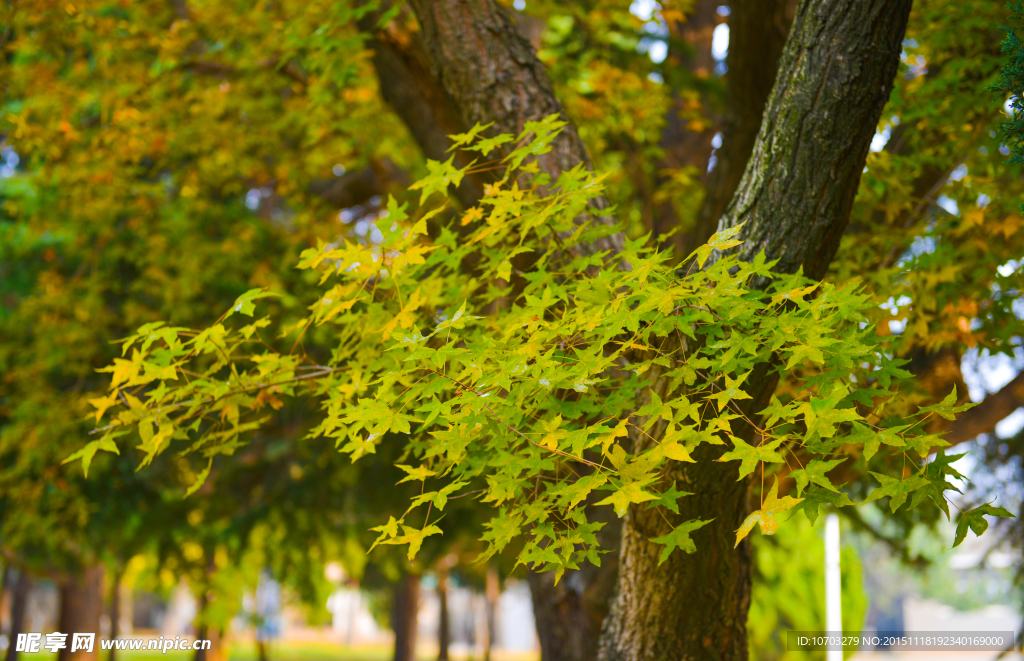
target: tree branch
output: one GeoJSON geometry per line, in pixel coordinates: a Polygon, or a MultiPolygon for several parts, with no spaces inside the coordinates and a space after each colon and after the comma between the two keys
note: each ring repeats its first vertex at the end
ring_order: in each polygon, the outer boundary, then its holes
{"type": "Polygon", "coordinates": [[[1024,370],[997,392],[989,395],[977,406],[963,413],[952,423],[944,437],[952,446],[972,440],[982,434],[992,433],[996,425],[1016,410],[1024,405],[1024,370]]]}
{"type": "MultiPolygon", "coordinates": [[[[381,95],[403,122],[427,159],[444,161],[451,157],[449,135],[461,133],[471,127],[464,122],[450,96],[432,75],[425,48],[419,36],[402,29],[394,21],[382,30],[377,29],[378,16],[383,7],[377,12],[372,12],[359,21],[359,28],[369,34],[368,45],[373,51],[373,63],[378,76],[381,95]]],[[[483,194],[483,185],[489,181],[485,174],[473,174],[465,177],[454,194],[464,208],[473,207],[483,194]]],[[[461,153],[455,153],[455,167],[463,167],[469,162],[461,153]]]]}
{"type": "MultiPolygon", "coordinates": [[[[567,120],[544,67],[530,43],[522,37],[508,13],[492,1],[466,0],[410,0],[420,23],[431,71],[457,109],[464,126],[493,123],[491,133],[520,133],[527,122],[555,114],[567,120]]],[[[537,156],[538,167],[555,181],[563,171],[568,171],[580,164],[591,167],[589,155],[573,124],[569,123],[553,142],[550,152],[537,156]]],[[[596,252],[622,249],[623,236],[615,234],[597,241],[588,248],[596,252]]],[[[592,205],[598,210],[607,208],[608,202],[599,197],[592,205]]],[[[520,186],[531,186],[532,176],[524,175],[520,186]]],[[[597,220],[604,222],[612,220],[598,215],[597,220]]]]}
{"type": "Polygon", "coordinates": [[[407,187],[411,182],[408,174],[388,159],[372,161],[370,165],[360,170],[347,173],[335,179],[315,180],[310,185],[310,192],[321,197],[336,208],[347,208],[363,204],[375,196],[384,195],[392,185],[407,187]]]}
{"type": "Polygon", "coordinates": [[[805,1],[800,4],[752,154],[739,189],[719,223],[719,230],[745,223],[743,257],[749,259],[763,249],[770,259],[779,259],[776,271],[794,272],[801,267],[810,278],[823,278],[845,229],[872,138],[883,107],[891,93],[911,4],[911,0],[877,0],[868,2],[849,0],[805,1]]]}

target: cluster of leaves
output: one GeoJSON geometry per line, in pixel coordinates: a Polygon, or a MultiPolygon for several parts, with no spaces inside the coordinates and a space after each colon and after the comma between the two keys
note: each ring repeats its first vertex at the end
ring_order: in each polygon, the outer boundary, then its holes
{"type": "MultiPolygon", "coordinates": [[[[919,465],[942,438],[914,430],[928,416],[958,413],[954,395],[901,421],[882,420],[881,409],[895,396],[902,371],[864,320],[868,299],[852,282],[840,287],[811,282],[799,274],[776,276],[762,256],[747,264],[729,256],[738,228],[721,233],[695,252],[691,272],[680,275],[642,241],[626,241],[621,252],[592,254],[586,247],[617,229],[587,217],[588,203],[602,191],[600,178],[580,166],[551,182],[535,173],[534,182],[548,193],[520,189],[515,175],[536,170],[532,157],[545,152],[563,124],[554,116],[528,124],[522,134],[479,139],[480,126],[453,141],[490,159],[458,170],[452,162],[428,164],[429,175],[411,187],[421,192],[421,206],[475,168],[502,168],[505,176],[489,187],[480,205],[465,212],[460,227],[429,236],[427,221],[445,206],[413,212],[391,200],[376,222],[377,239],[324,243],[303,253],[299,267],[320,272],[321,293],[307,317],[294,325],[292,351],[278,350],[260,334],[272,321],[266,316],[243,325],[228,321],[254,315],[256,302],[271,293],[251,289],[206,330],[149,324],[122,342],[122,358],[113,362],[110,394],[93,401],[98,422],[111,408],[119,410],[97,439],[76,453],[86,467],[98,450],[117,451],[116,438],[135,433],[146,464],[179,441],[181,451],[213,458],[234,453],[248,433],[266,423],[264,407],[299,392],[319,399],[325,417],[311,434],[331,439],[355,461],[387,442],[405,443],[401,469],[422,487],[404,514],[377,528],[379,544],[407,544],[411,559],[427,537],[441,532],[436,523],[451,498],[473,494],[497,510],[483,535],[489,557],[525,533],[519,562],[540,569],[576,568],[581,561],[600,562],[595,535],[601,524],[589,521],[582,503],[595,491],[621,516],[632,503],[675,510],[683,493],[663,478],[668,462],[688,462],[701,444],[731,444],[721,461],[739,461],[739,479],[761,470],[762,504],[737,532],[737,544],[757,524],[766,535],[776,532],[776,515],[798,506],[813,520],[822,504],[853,505],[826,475],[852,453],[869,459],[883,443],[904,455],[905,467],[897,477],[877,473],[881,484],[867,500],[889,496],[893,512],[913,496],[912,507],[928,499],[945,511],[946,476],[957,476],[945,461],[919,465]],[[801,383],[783,399],[773,398],[758,426],[742,413],[745,380],[759,365],[770,365],[801,383]],[[330,359],[317,362],[300,350],[301,335],[314,325],[336,338],[330,359]],[[757,440],[750,444],[733,433],[736,422],[755,425],[757,440]],[[510,258],[526,252],[533,262],[529,272],[514,272],[510,258]],[[796,481],[796,496],[777,496],[784,471],[796,481]],[[655,439],[646,438],[655,422],[666,427],[655,439]],[[668,384],[660,393],[650,387],[654,378],[668,384]],[[755,289],[748,283],[767,280],[767,288],[755,289]]],[[[653,542],[665,545],[662,560],[675,549],[697,550],[689,535],[707,522],[693,519],[653,542]]]]}
{"type": "Polygon", "coordinates": [[[1015,28],[1005,28],[1006,35],[1002,45],[1002,52],[1009,58],[1001,69],[999,81],[991,87],[993,91],[999,93],[1001,97],[1008,97],[1012,117],[1001,128],[1001,135],[1010,149],[1010,161],[1014,163],[1024,163],[1024,45],[1018,35],[1017,30],[1024,26],[1024,9],[1020,2],[1011,2],[1009,6],[1012,12],[1010,19],[1015,24],[1015,28]]]}

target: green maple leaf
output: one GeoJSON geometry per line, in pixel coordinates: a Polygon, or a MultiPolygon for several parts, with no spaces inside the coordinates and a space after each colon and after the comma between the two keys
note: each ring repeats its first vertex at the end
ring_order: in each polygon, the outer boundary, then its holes
{"type": "Polygon", "coordinates": [[[611,504],[619,517],[624,516],[628,508],[631,503],[639,503],[657,499],[657,497],[643,490],[641,482],[629,482],[616,491],[610,496],[597,503],[598,505],[611,504]]]}
{"type": "Polygon", "coordinates": [[[248,291],[238,297],[230,310],[226,313],[225,318],[236,312],[249,316],[253,316],[254,308],[254,300],[266,297],[279,296],[281,295],[266,291],[262,288],[256,288],[248,291]]]}
{"type": "Polygon", "coordinates": [[[738,235],[744,223],[741,223],[737,225],[718,232],[711,237],[705,245],[700,247],[695,253],[698,261],[698,267],[702,268],[713,251],[724,251],[741,244],[740,240],[733,238],[738,235]]]}
{"type": "Polygon", "coordinates": [[[450,135],[449,138],[452,142],[451,147],[446,151],[451,151],[460,146],[470,144],[477,140],[478,136],[486,129],[493,125],[493,122],[483,125],[478,123],[466,132],[461,134],[450,135]]]}
{"type": "Polygon", "coordinates": [[[595,489],[603,485],[607,482],[607,478],[603,473],[595,472],[581,478],[573,483],[558,491],[558,495],[561,497],[559,503],[567,510],[571,510],[581,502],[595,489]]]}
{"type": "Polygon", "coordinates": [[[954,384],[952,392],[937,404],[920,408],[918,413],[926,413],[933,412],[947,420],[956,420],[956,414],[965,411],[979,404],[969,402],[959,406],[956,405],[957,397],[956,385],[954,384]]]}
{"type": "Polygon", "coordinates": [[[108,433],[102,438],[91,442],[66,458],[61,464],[65,464],[77,459],[81,460],[84,473],[88,478],[88,471],[95,455],[98,451],[103,450],[119,454],[117,446],[113,438],[129,433],[125,430],[123,431],[108,433]]]}
{"type": "Polygon", "coordinates": [[[438,491],[424,493],[413,499],[411,507],[416,507],[428,501],[442,511],[447,503],[449,494],[460,489],[469,483],[465,481],[456,481],[447,485],[438,491]]]}
{"type": "Polygon", "coordinates": [[[681,550],[688,554],[692,554],[696,552],[696,546],[689,534],[696,531],[714,520],[703,520],[695,519],[686,522],[678,526],[668,534],[663,536],[651,539],[652,542],[665,545],[659,557],[659,565],[663,563],[676,548],[681,550]]]}
{"type": "Polygon", "coordinates": [[[911,508],[917,507],[925,498],[929,498],[950,518],[948,503],[944,495],[945,490],[952,490],[962,494],[960,489],[946,481],[947,476],[964,481],[965,477],[950,465],[967,454],[947,456],[944,451],[940,451],[932,462],[926,465],[923,475],[928,482],[928,486],[916,491],[911,501],[911,508]]]}
{"type": "Polygon", "coordinates": [[[826,473],[845,461],[845,459],[838,459],[830,461],[819,460],[815,459],[810,461],[805,468],[790,472],[790,476],[797,482],[797,492],[799,496],[810,482],[831,491],[838,491],[825,475],[826,473]]]}
{"type": "Polygon", "coordinates": [[[414,480],[424,480],[428,477],[435,475],[436,472],[428,469],[424,466],[414,467],[396,464],[396,467],[407,473],[407,476],[398,482],[398,484],[414,480]]]}
{"type": "Polygon", "coordinates": [[[722,462],[736,460],[742,461],[739,471],[739,480],[754,471],[760,462],[783,463],[784,459],[782,455],[775,451],[784,440],[779,439],[770,443],[758,446],[752,446],[737,437],[730,436],[734,446],[733,450],[725,453],[715,461],[722,462]]]}
{"type": "Polygon", "coordinates": [[[408,553],[407,557],[410,562],[415,558],[425,538],[434,535],[442,534],[441,529],[435,525],[431,525],[419,530],[403,525],[402,527],[405,534],[396,538],[390,542],[383,543],[408,544],[408,553]]]}
{"type": "Polygon", "coordinates": [[[824,505],[831,505],[835,507],[852,506],[856,504],[848,498],[850,497],[844,492],[834,492],[826,490],[816,486],[812,486],[803,496],[803,500],[797,506],[793,513],[803,511],[813,526],[819,513],[819,508],[824,505]]]}
{"type": "Polygon", "coordinates": [[[739,385],[743,383],[750,372],[748,372],[732,380],[727,374],[725,377],[726,384],[725,388],[715,394],[710,396],[709,399],[714,399],[718,403],[718,407],[720,411],[732,400],[751,399],[751,396],[739,388],[739,385]]]}
{"type": "Polygon", "coordinates": [[[843,438],[843,442],[853,444],[863,444],[863,456],[866,464],[876,454],[880,446],[881,440],[878,434],[872,429],[862,422],[856,421],[852,423],[853,432],[848,436],[843,438]]]}
{"type": "Polygon", "coordinates": [[[904,439],[906,446],[914,451],[923,458],[931,454],[935,448],[943,448],[949,446],[949,442],[944,439],[939,434],[922,434],[920,435],[910,435],[904,439]]]}
{"type": "Polygon", "coordinates": [[[484,562],[507,546],[522,531],[521,516],[517,514],[512,515],[508,509],[503,509],[500,514],[483,525],[487,530],[481,537],[481,541],[487,542],[488,546],[485,552],[481,555],[479,562],[484,562]]]}
{"type": "Polygon", "coordinates": [[[831,393],[825,398],[812,397],[809,402],[801,403],[797,408],[798,412],[803,413],[808,435],[816,434],[822,438],[828,438],[834,436],[836,432],[836,424],[860,419],[861,417],[854,408],[842,409],[836,408],[848,393],[846,387],[841,384],[836,384],[831,393]]]}
{"type": "Polygon", "coordinates": [[[663,403],[658,393],[652,390],[650,394],[652,398],[650,402],[636,411],[636,416],[648,416],[648,420],[644,427],[645,430],[654,424],[659,418],[663,418],[671,422],[673,418],[672,406],[663,403]]]}
{"type": "Polygon", "coordinates": [[[983,516],[988,515],[1003,518],[1017,518],[1013,514],[1003,508],[986,504],[976,508],[962,513],[959,519],[955,535],[954,548],[963,542],[969,528],[978,536],[982,535],[987,529],[989,525],[988,521],[983,516]]]}
{"type": "Polygon", "coordinates": [[[507,143],[513,140],[514,136],[510,134],[501,134],[491,138],[487,138],[480,140],[477,144],[467,147],[468,150],[477,151],[485,155],[489,153],[499,146],[507,143]]]}
{"type": "Polygon", "coordinates": [[[763,424],[765,428],[770,428],[779,420],[791,414],[790,413],[791,405],[783,405],[778,398],[773,395],[769,406],[759,413],[764,419],[763,424]]]}
{"type": "Polygon", "coordinates": [[[193,483],[187,490],[184,497],[188,497],[195,493],[206,481],[212,469],[212,457],[210,457],[207,465],[198,475],[193,483]]]}
{"type": "Polygon", "coordinates": [[[694,494],[689,492],[681,491],[676,490],[676,483],[673,481],[670,488],[658,495],[656,499],[649,504],[648,509],[658,506],[663,506],[677,515],[679,511],[677,502],[679,498],[694,494]]]}
{"type": "Polygon", "coordinates": [[[776,479],[767,497],[759,510],[752,512],[744,521],[736,533],[736,547],[746,537],[753,528],[755,524],[759,526],[762,534],[772,535],[777,531],[778,523],[775,517],[776,515],[789,510],[800,503],[804,499],[787,496],[780,499],[777,495],[778,487],[778,480],[776,479]]]}
{"type": "Polygon", "coordinates": [[[891,496],[890,508],[893,513],[905,503],[910,494],[918,489],[928,486],[929,482],[923,476],[917,475],[901,480],[882,474],[869,472],[880,482],[881,486],[873,490],[864,503],[872,502],[886,496],[891,496]]]}
{"type": "Polygon", "coordinates": [[[398,532],[398,527],[399,523],[392,515],[386,524],[377,527],[371,528],[371,531],[379,532],[380,534],[370,547],[369,551],[371,551],[379,544],[386,543],[395,538],[398,532]]]}

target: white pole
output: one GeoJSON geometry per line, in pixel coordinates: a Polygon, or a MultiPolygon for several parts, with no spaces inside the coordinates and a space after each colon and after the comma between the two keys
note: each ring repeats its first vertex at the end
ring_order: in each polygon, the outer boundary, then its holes
{"type": "MultiPolygon", "coordinates": [[[[826,628],[829,635],[842,635],[841,595],[840,552],[840,530],[838,516],[833,513],[826,516],[825,529],[825,562],[826,628]]],[[[843,661],[843,652],[841,646],[836,646],[827,652],[827,661],[843,661]]]]}

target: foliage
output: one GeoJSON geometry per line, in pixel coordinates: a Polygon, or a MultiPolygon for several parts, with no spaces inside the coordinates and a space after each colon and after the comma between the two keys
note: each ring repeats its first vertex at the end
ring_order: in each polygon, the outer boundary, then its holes
{"type": "Polygon", "coordinates": [[[999,93],[1001,97],[1008,97],[1011,117],[1001,128],[1001,135],[1005,140],[1010,149],[1010,163],[1024,163],[1024,45],[1016,32],[1024,23],[1023,9],[1019,2],[1009,2],[1012,13],[1010,20],[1017,25],[1013,28],[1004,28],[1006,33],[1002,46],[1002,52],[1009,56],[1001,70],[999,81],[991,87],[992,91],[999,93]]]}
{"type": "MultiPolygon", "coordinates": [[[[944,508],[943,489],[922,477],[928,467],[916,463],[943,440],[913,430],[923,419],[964,409],[947,400],[912,419],[879,427],[879,412],[905,375],[864,322],[865,300],[854,282],[841,287],[809,282],[800,275],[773,276],[763,257],[744,264],[732,257],[708,258],[737,245],[736,229],[717,235],[694,255],[699,268],[680,276],[640,241],[629,241],[619,255],[589,254],[583,247],[615,228],[578,220],[592,198],[601,193],[600,179],[580,167],[561,176],[547,196],[519,188],[515,176],[534,167],[529,157],[545,151],[563,123],[552,117],[528,124],[522,135],[479,140],[480,127],[453,140],[485,154],[506,145],[506,156],[459,170],[450,162],[429,164],[429,175],[412,186],[425,202],[475,168],[503,164],[505,175],[463,219],[463,235],[444,228],[436,239],[429,237],[427,219],[443,211],[442,205],[412,213],[392,200],[376,222],[379,241],[341,240],[304,251],[299,267],[320,272],[321,294],[293,333],[314,325],[329,330],[337,340],[329,361],[316,362],[298,350],[275,349],[260,333],[272,319],[254,316],[256,302],[270,293],[251,289],[206,330],[148,323],[122,342],[122,357],[114,360],[110,394],[94,401],[98,418],[117,408],[103,435],[83,448],[89,453],[135,431],[145,464],[175,444],[208,460],[235,452],[245,433],[265,423],[264,405],[271,398],[306,393],[319,399],[326,415],[312,433],[330,438],[354,461],[374,452],[389,435],[402,434],[410,464],[400,467],[423,488],[404,514],[377,528],[377,544],[405,544],[412,559],[451,499],[470,486],[498,510],[486,527],[487,559],[521,533],[529,536],[518,562],[560,572],[585,560],[600,562],[594,534],[598,528],[578,505],[593,491],[601,491],[620,517],[632,502],[668,507],[683,494],[661,480],[667,461],[688,461],[701,443],[733,445],[720,461],[740,460],[739,478],[756,470],[770,475],[802,453],[821,458],[805,465],[797,496],[812,482],[835,491],[825,472],[856,448],[890,445],[910,460],[907,474],[883,476],[871,500],[890,495],[894,512],[912,491],[944,508]],[[769,405],[756,447],[737,438],[731,431],[750,371],[769,362],[803,384],[798,395],[769,405]],[[661,418],[669,429],[650,450],[631,453],[625,438],[642,434],[661,418]],[[534,270],[513,275],[508,256],[526,251],[534,257],[534,270]],[[645,389],[650,373],[663,373],[671,384],[663,396],[645,389]],[[765,291],[750,288],[753,278],[773,278],[765,291]]],[[[737,544],[757,521],[766,535],[776,530],[774,515],[802,501],[799,497],[776,498],[778,482],[737,534],[737,544]]],[[[694,552],[688,533],[700,526],[692,520],[660,543],[694,552]]]]}
{"type": "MultiPolygon", "coordinates": [[[[746,288],[749,276],[770,266],[716,261],[707,270],[678,277],[642,238],[655,205],[668,201],[684,230],[699,211],[707,173],[662,145],[673,119],[695,133],[723,130],[710,99],[723,100],[723,78],[689,68],[678,28],[691,3],[675,3],[641,19],[613,0],[527,2],[529,18],[541,22],[540,55],[602,178],[579,171],[565,176],[549,199],[504,181],[474,209],[451,209],[436,200],[461,173],[451,164],[427,164],[381,95],[360,21],[374,3],[84,2],[3,6],[0,132],[23,159],[16,175],[0,177],[0,534],[4,545],[51,565],[71,565],[99,554],[131,556],[145,516],[179,524],[154,541],[163,562],[201,580],[209,563],[185,542],[201,539],[237,564],[245,548],[308,596],[318,594],[316,559],[339,553],[351,570],[371,542],[364,529],[380,525],[384,544],[422,541],[420,568],[452,541],[480,525],[469,505],[498,509],[484,542],[530,564],[569,566],[596,555],[583,502],[676,509],[685,491],[661,477],[670,462],[687,460],[698,444],[719,443],[758,487],[751,526],[771,531],[785,505],[814,521],[821,509],[877,499],[900,526],[949,514],[943,495],[959,476],[948,458],[921,459],[968,397],[958,367],[969,347],[1012,354],[1020,336],[1021,181],[1018,163],[1002,163],[1013,138],[996,132],[1004,117],[984,92],[1004,66],[993,31],[1006,19],[998,2],[916,0],[896,92],[878,129],[889,141],[869,156],[852,220],[828,280],[790,302],[775,297],[812,286],[796,276],[775,280],[767,297],[746,288]],[[315,191],[337,173],[376,167],[386,159],[422,181],[414,191],[391,181],[396,201],[385,208],[372,198],[341,214],[315,191]],[[780,385],[756,440],[731,437],[749,369],[774,352],[780,385]],[[574,223],[597,190],[604,190],[633,244],[613,261],[578,249],[606,229],[574,223]],[[671,431],[655,448],[633,454],[636,440],[663,424],[671,431]],[[671,54],[656,64],[637,46],[662,38],[671,54]],[[159,320],[121,356],[111,342],[159,320]],[[89,432],[107,402],[106,421],[106,441],[89,432]],[[117,385],[112,391],[94,370],[113,364],[117,385]],[[512,267],[520,248],[536,268],[525,274],[512,267]],[[357,463],[339,467],[326,436],[357,463]],[[89,476],[60,462],[77,451],[89,476]],[[670,393],[648,388],[667,372],[670,393]],[[317,435],[299,444],[316,412],[317,435]],[[428,207],[402,205],[429,191],[428,207]]],[[[463,139],[475,172],[504,167],[502,149],[543,148],[547,124],[525,142],[463,139]]],[[[700,549],[704,517],[655,539],[663,559],[677,550],[700,549]]],[[[407,565],[407,554],[381,555],[373,555],[388,575],[407,565]]],[[[980,508],[959,517],[965,529],[985,522],[980,508]]]]}

